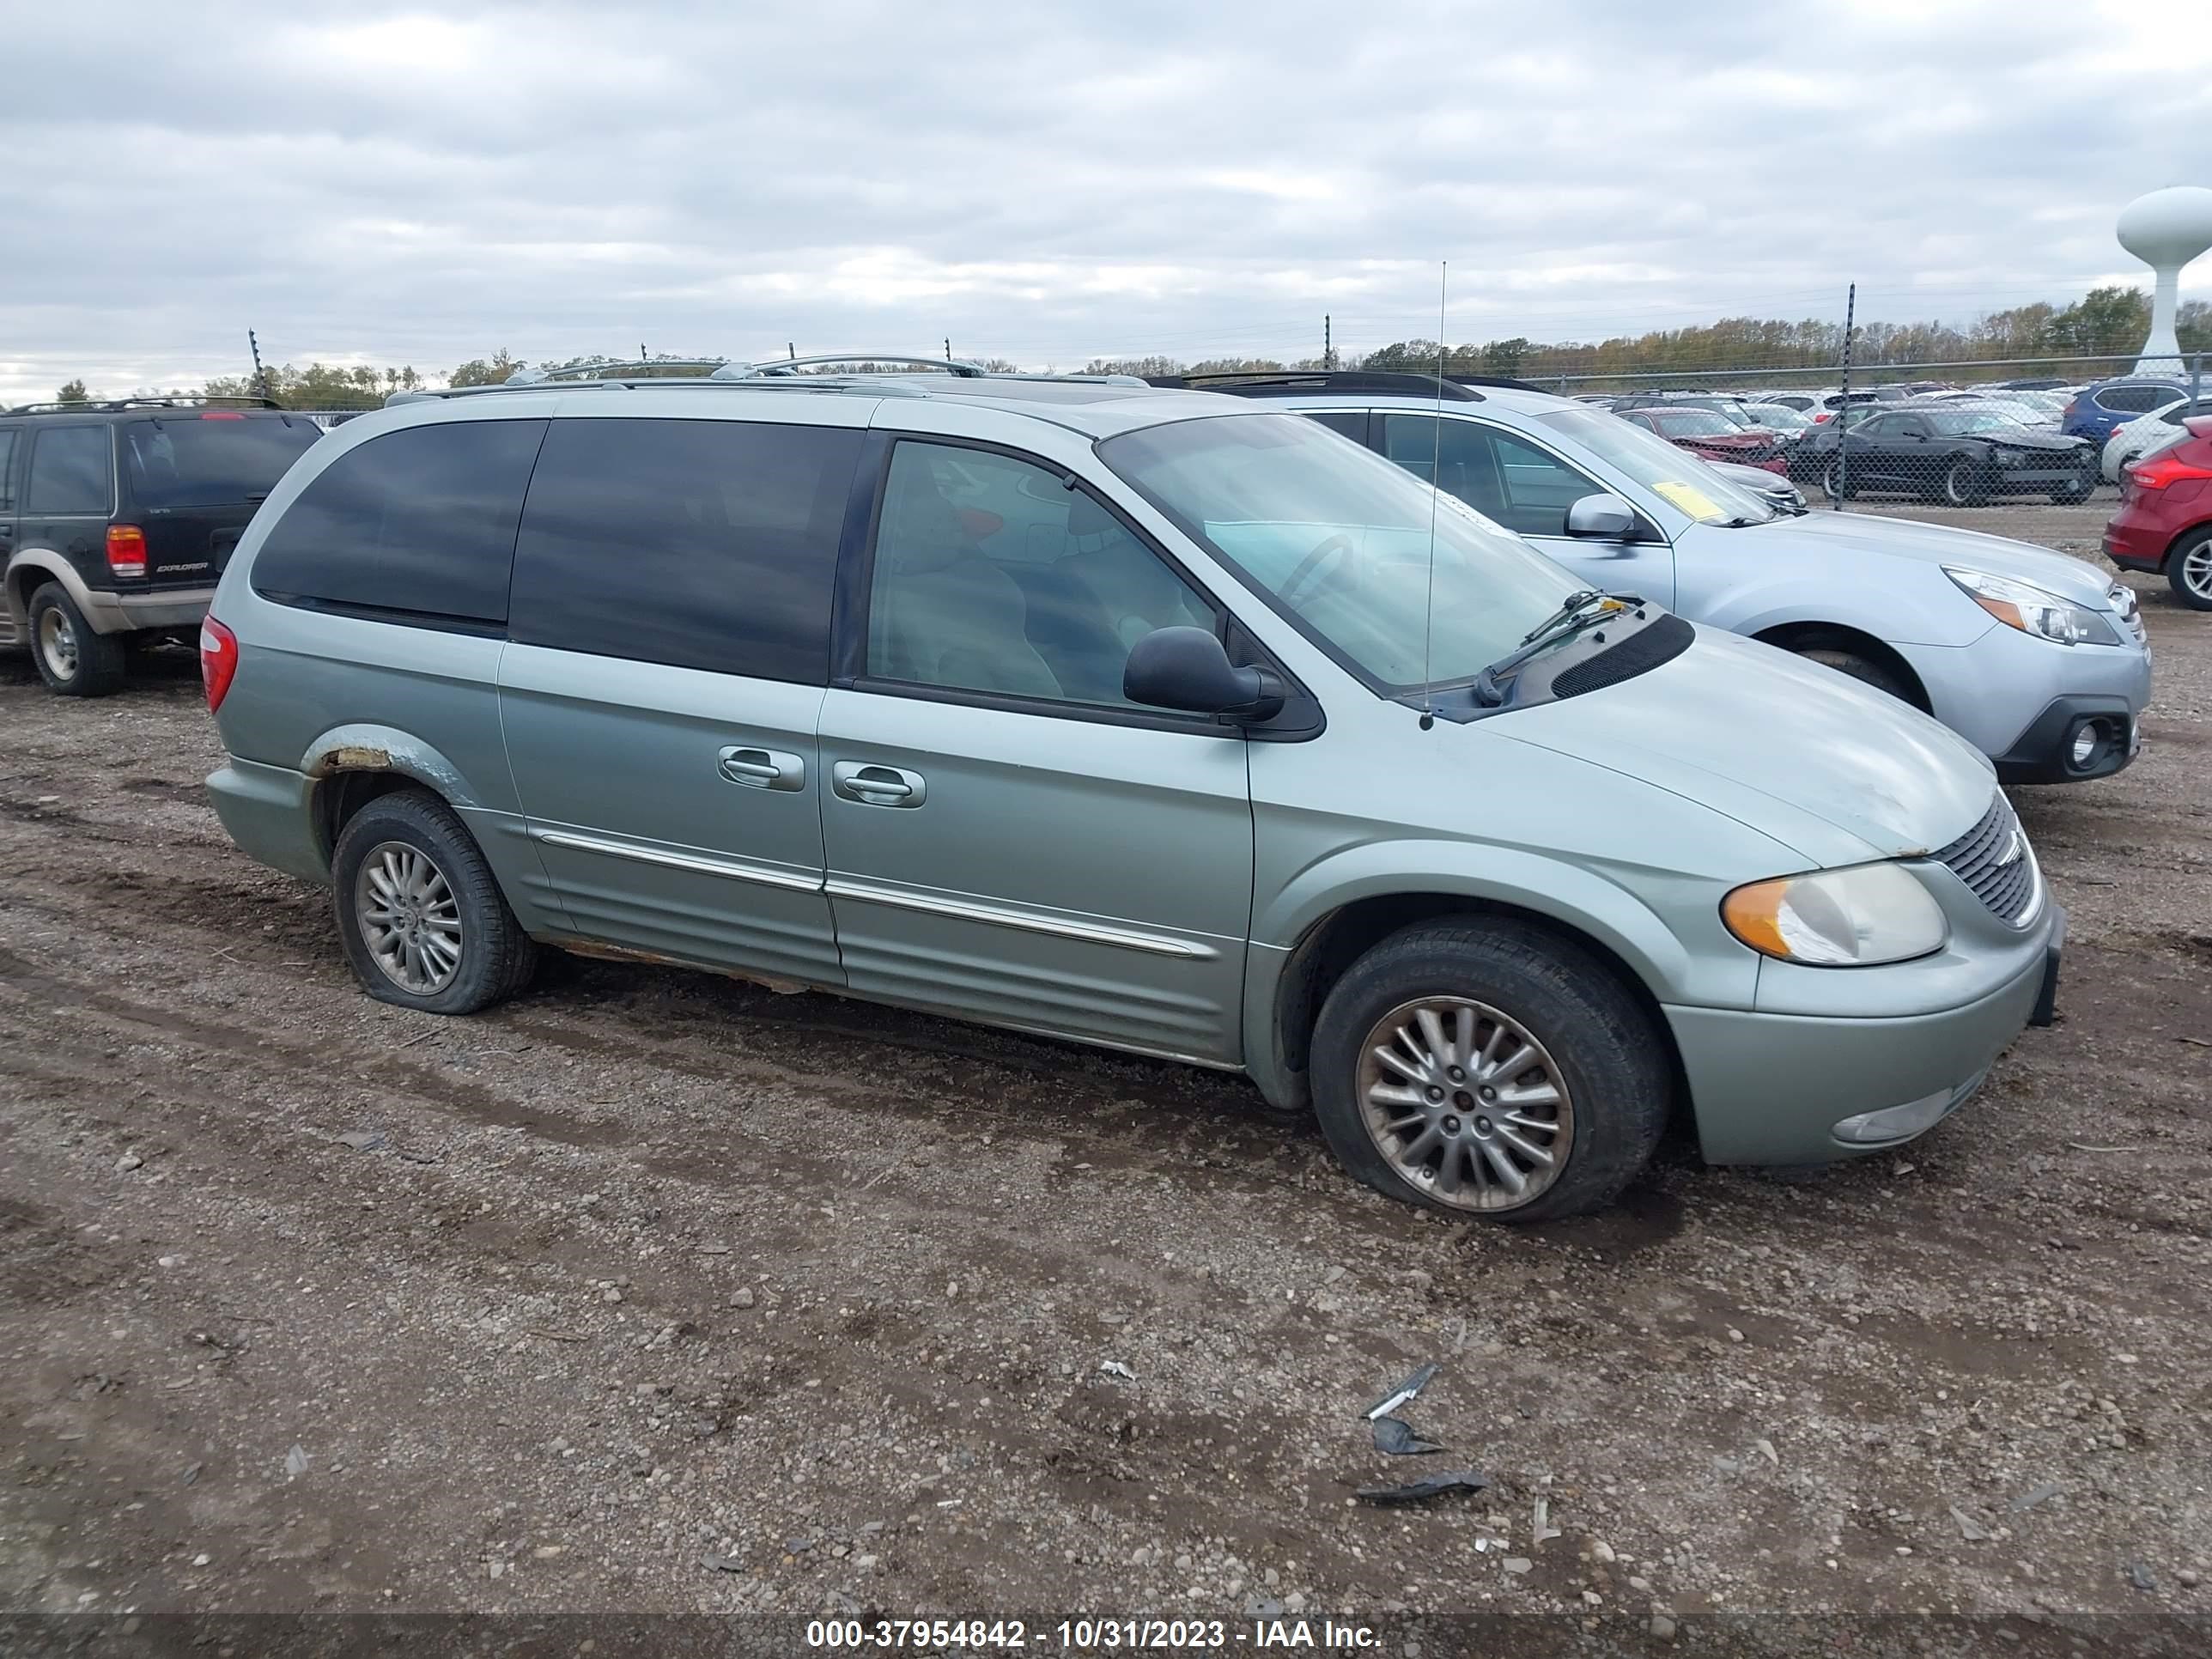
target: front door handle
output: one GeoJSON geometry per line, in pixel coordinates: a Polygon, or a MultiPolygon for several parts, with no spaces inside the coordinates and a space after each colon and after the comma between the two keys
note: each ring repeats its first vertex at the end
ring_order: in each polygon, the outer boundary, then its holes
{"type": "Polygon", "coordinates": [[[799,791],[805,785],[805,763],[798,755],[756,747],[725,746],[719,750],[718,773],[726,781],[744,786],[783,791],[799,791]]]}
{"type": "Polygon", "coordinates": [[[889,766],[846,761],[833,764],[833,789],[837,795],[860,804],[884,806],[917,807],[926,800],[926,781],[919,774],[889,766]]]}

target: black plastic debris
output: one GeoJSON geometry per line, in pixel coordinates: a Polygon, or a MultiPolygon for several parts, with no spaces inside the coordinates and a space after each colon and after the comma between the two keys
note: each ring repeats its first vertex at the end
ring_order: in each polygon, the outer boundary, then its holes
{"type": "Polygon", "coordinates": [[[1438,1371],[1439,1366],[1434,1363],[1423,1365],[1367,1410],[1363,1415],[1370,1421],[1388,1417],[1416,1398],[1438,1371]]]}
{"type": "Polygon", "coordinates": [[[1416,1455],[1437,1453],[1445,1449],[1441,1444],[1424,1439],[1407,1421],[1393,1417],[1383,1417],[1374,1420],[1372,1425],[1374,1444],[1377,1450],[1393,1455],[1416,1455]]]}
{"type": "Polygon", "coordinates": [[[1362,1501],[1379,1506],[1400,1506],[1424,1503],[1454,1492],[1479,1492],[1492,1485],[1490,1477],[1476,1470],[1459,1470],[1438,1474],[1401,1486],[1362,1488],[1355,1495],[1362,1501]]]}

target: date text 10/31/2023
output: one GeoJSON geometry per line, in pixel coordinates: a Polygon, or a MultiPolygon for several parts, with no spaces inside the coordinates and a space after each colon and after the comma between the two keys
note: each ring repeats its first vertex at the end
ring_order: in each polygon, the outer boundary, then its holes
{"type": "Polygon", "coordinates": [[[1088,1618],[1062,1620],[1030,1628],[1026,1621],[1000,1620],[833,1620],[809,1621],[805,1636],[809,1647],[821,1649],[901,1649],[921,1651],[1012,1651],[1027,1650],[1169,1651],[1242,1647],[1261,1650],[1370,1650],[1377,1644],[1380,1634],[1369,1626],[1297,1619],[1253,1620],[1239,1625],[1219,1620],[1180,1620],[1088,1618]]]}

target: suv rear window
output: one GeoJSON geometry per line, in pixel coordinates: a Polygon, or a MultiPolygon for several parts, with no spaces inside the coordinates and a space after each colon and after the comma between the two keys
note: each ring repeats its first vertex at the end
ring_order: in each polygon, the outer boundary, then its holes
{"type": "Polygon", "coordinates": [[[133,501],[142,508],[165,508],[238,505],[269,492],[294,461],[321,436],[319,429],[304,417],[254,416],[211,411],[130,423],[123,428],[125,459],[133,501]]]}
{"type": "Polygon", "coordinates": [[[510,635],[520,643],[784,681],[826,684],[831,601],[839,540],[863,435],[858,428],[716,421],[591,418],[556,421],[531,488],[515,554],[510,635]]]}
{"type": "Polygon", "coordinates": [[[515,535],[525,491],[547,423],[544,420],[478,420],[419,425],[372,439],[338,457],[313,480],[274,527],[254,558],[251,576],[256,591],[274,600],[409,619],[497,624],[505,623],[515,535]]]}

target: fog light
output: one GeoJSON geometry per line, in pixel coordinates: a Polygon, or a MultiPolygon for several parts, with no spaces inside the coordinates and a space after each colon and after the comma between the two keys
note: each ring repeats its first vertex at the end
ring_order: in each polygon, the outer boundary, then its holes
{"type": "Polygon", "coordinates": [[[1838,1121],[1832,1127],[1832,1135],[1838,1141],[1863,1146],[1892,1144],[1924,1133],[1973,1095],[1986,1074],[1984,1071],[1959,1087],[1944,1089],[1910,1103],[1880,1110],[1856,1115],[1838,1121]]]}
{"type": "Polygon", "coordinates": [[[2071,763],[2076,769],[2086,768],[2096,755],[2100,741],[2099,727],[2093,722],[2085,722],[2076,729],[2072,740],[2070,750],[2071,763]]]}

